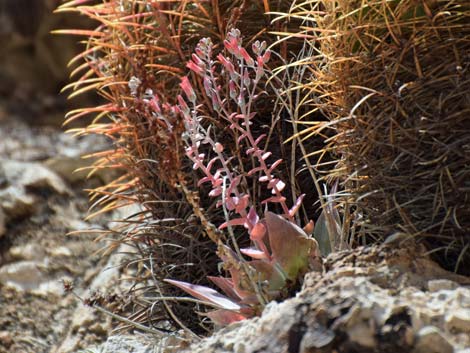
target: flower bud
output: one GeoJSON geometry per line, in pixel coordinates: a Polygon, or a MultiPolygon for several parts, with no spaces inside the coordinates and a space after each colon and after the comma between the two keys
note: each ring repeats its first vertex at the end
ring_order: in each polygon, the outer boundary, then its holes
{"type": "Polygon", "coordinates": [[[235,83],[231,80],[229,82],[229,90],[230,94],[229,92],[231,98],[234,99],[237,97],[237,92],[235,83]]]}
{"type": "Polygon", "coordinates": [[[224,148],[222,144],[218,142],[216,142],[214,148],[215,152],[219,153],[223,152],[224,148]]]}
{"type": "Polygon", "coordinates": [[[196,95],[189,80],[187,76],[186,76],[182,78],[180,85],[189,101],[190,101],[194,104],[196,101],[196,95]]]}

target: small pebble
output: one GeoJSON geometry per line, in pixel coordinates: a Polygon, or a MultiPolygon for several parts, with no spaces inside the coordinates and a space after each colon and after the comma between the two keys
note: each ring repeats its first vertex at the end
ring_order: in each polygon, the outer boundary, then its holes
{"type": "Polygon", "coordinates": [[[2,347],[9,348],[13,343],[13,339],[11,333],[7,331],[0,331],[0,342],[2,347]]]}

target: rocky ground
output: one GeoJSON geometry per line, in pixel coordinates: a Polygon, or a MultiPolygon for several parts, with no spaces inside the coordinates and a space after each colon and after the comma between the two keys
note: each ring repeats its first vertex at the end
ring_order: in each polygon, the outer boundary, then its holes
{"type": "Polygon", "coordinates": [[[84,188],[102,182],[99,178],[86,181],[84,173],[72,174],[73,169],[84,165],[81,155],[106,146],[106,142],[95,138],[75,139],[53,128],[32,128],[18,121],[3,121],[0,127],[0,353],[72,352],[91,344],[104,341],[111,330],[110,317],[100,314],[81,304],[74,294],[64,292],[64,283],[72,284],[77,295],[88,296],[90,288],[106,291],[117,279],[116,270],[103,271],[109,264],[110,259],[99,251],[105,245],[95,241],[97,235],[81,233],[67,236],[67,233],[92,229],[106,229],[109,219],[105,217],[84,221],[89,205],[84,188]]]}
{"type": "Polygon", "coordinates": [[[389,246],[364,248],[333,254],[327,258],[324,273],[311,273],[307,275],[303,289],[297,296],[282,303],[270,303],[261,317],[235,324],[220,331],[211,337],[180,351],[187,353],[223,352],[250,353],[395,353],[470,353],[470,279],[449,273],[441,269],[425,255],[420,247],[393,244],[389,246]]]}

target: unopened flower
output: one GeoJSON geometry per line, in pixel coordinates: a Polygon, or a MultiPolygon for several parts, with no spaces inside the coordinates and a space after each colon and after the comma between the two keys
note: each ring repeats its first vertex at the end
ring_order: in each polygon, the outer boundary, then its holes
{"type": "Polygon", "coordinates": [[[223,145],[221,143],[217,142],[216,144],[215,142],[214,150],[218,153],[222,153],[224,149],[223,145]]]}
{"type": "Polygon", "coordinates": [[[241,56],[246,62],[249,66],[253,66],[254,65],[254,61],[250,55],[248,53],[245,48],[241,47],[239,50],[241,56]]]}
{"type": "Polygon", "coordinates": [[[199,75],[203,75],[204,73],[204,69],[200,66],[198,65],[194,62],[193,61],[189,61],[186,65],[186,67],[190,69],[192,71],[199,75]]]}
{"type": "Polygon", "coordinates": [[[217,58],[223,65],[229,74],[232,75],[235,71],[234,66],[230,60],[223,55],[221,54],[220,53],[217,57],[217,58]]]}
{"type": "Polygon", "coordinates": [[[182,78],[180,85],[189,101],[190,101],[194,104],[196,101],[196,95],[187,76],[186,76],[182,78]]]}

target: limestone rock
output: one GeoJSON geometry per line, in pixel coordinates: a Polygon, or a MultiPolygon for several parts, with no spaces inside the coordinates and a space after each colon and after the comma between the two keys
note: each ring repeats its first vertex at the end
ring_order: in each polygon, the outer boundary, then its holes
{"type": "Polygon", "coordinates": [[[36,207],[34,198],[26,193],[25,189],[20,187],[11,186],[5,189],[0,190],[0,207],[3,211],[6,219],[5,222],[8,223],[8,221],[12,219],[25,217],[30,215],[35,212],[36,207]]]}
{"type": "Polygon", "coordinates": [[[413,353],[453,353],[454,350],[452,345],[451,345],[437,328],[432,326],[426,326],[419,331],[417,335],[417,342],[413,351],[413,353]]]}
{"type": "Polygon", "coordinates": [[[444,279],[440,279],[438,280],[432,280],[428,282],[428,287],[429,291],[434,292],[436,292],[440,290],[452,290],[458,287],[458,283],[448,280],[444,279]]]}
{"type": "MultiPolygon", "coordinates": [[[[2,46],[0,53],[0,103],[10,111],[23,116],[28,122],[60,125],[63,121],[64,104],[67,110],[73,107],[66,102],[65,95],[58,95],[58,91],[68,79],[70,71],[66,68],[68,61],[77,54],[78,50],[75,39],[68,36],[51,36],[50,31],[62,28],[94,28],[94,24],[81,16],[73,16],[53,13],[53,10],[63,1],[59,0],[1,0],[0,5],[0,42],[2,46]]],[[[86,100],[82,99],[80,106],[89,106],[93,100],[86,100]]]]}
{"type": "Polygon", "coordinates": [[[65,246],[58,246],[48,250],[48,253],[53,257],[69,257],[73,255],[72,251],[67,247],[65,246]]]}
{"type": "Polygon", "coordinates": [[[470,307],[468,308],[461,308],[450,313],[446,318],[446,325],[448,330],[462,332],[466,333],[470,335],[470,307]]]}
{"type": "Polygon", "coordinates": [[[9,249],[9,254],[13,259],[18,260],[36,261],[44,259],[45,253],[44,248],[35,243],[29,243],[19,246],[14,246],[9,249]]]}
{"type": "Polygon", "coordinates": [[[81,180],[85,180],[87,175],[90,172],[86,170],[76,171],[80,168],[88,167],[92,163],[88,160],[85,160],[78,157],[56,156],[58,157],[53,157],[45,161],[44,165],[59,175],[70,183],[74,183],[81,180]]]}
{"type": "Polygon", "coordinates": [[[39,163],[4,159],[0,159],[1,171],[1,177],[4,181],[0,186],[0,234],[5,233],[5,227],[11,220],[28,217],[36,212],[38,205],[32,189],[37,190],[48,189],[59,194],[70,194],[70,190],[61,178],[53,172],[39,163]]]}
{"type": "Polygon", "coordinates": [[[6,217],[2,208],[0,206],[0,239],[6,232],[6,217]]]}
{"type": "Polygon", "coordinates": [[[470,347],[470,335],[461,333],[468,330],[470,306],[470,289],[465,286],[470,280],[444,271],[429,260],[420,247],[394,248],[385,246],[364,248],[332,254],[325,262],[325,273],[308,276],[308,283],[297,296],[280,303],[270,303],[260,317],[233,324],[216,332],[211,336],[180,351],[186,353],[282,353],[286,352],[307,353],[354,352],[373,353],[377,352],[426,353],[451,353],[470,347]],[[431,282],[449,278],[448,282],[431,282]],[[433,291],[427,291],[429,283],[433,291]]]}
{"type": "MultiPolygon", "coordinates": [[[[160,353],[179,353],[182,348],[187,346],[185,337],[185,334],[180,332],[181,336],[177,334],[165,334],[160,337],[148,334],[138,334],[130,335],[132,334],[116,335],[108,337],[107,341],[98,347],[96,347],[88,350],[90,351],[104,353],[153,353],[157,352],[160,353]]],[[[84,351],[74,352],[76,353],[80,353],[84,351]]]]}
{"type": "Polygon", "coordinates": [[[49,188],[60,194],[67,194],[69,191],[62,179],[56,174],[39,163],[31,162],[26,162],[11,160],[1,160],[0,162],[3,166],[4,172],[7,179],[10,184],[20,186],[26,188],[49,188]]]}
{"type": "Polygon", "coordinates": [[[0,282],[1,284],[10,286],[20,291],[27,291],[32,290],[38,288],[43,281],[44,277],[43,273],[39,270],[40,265],[38,262],[32,261],[20,261],[15,263],[7,264],[0,268],[0,282]]]}
{"type": "Polygon", "coordinates": [[[141,337],[126,335],[118,336],[113,336],[109,337],[106,343],[104,344],[102,352],[105,353],[154,353],[154,342],[150,342],[141,337]]]}
{"type": "Polygon", "coordinates": [[[95,312],[92,308],[82,305],[80,305],[75,312],[73,316],[71,326],[70,326],[72,331],[77,332],[85,329],[92,325],[96,320],[95,312]]]}
{"type": "Polygon", "coordinates": [[[13,338],[10,332],[6,331],[0,331],[0,346],[2,346],[6,348],[8,348],[14,343],[13,338]]]}

